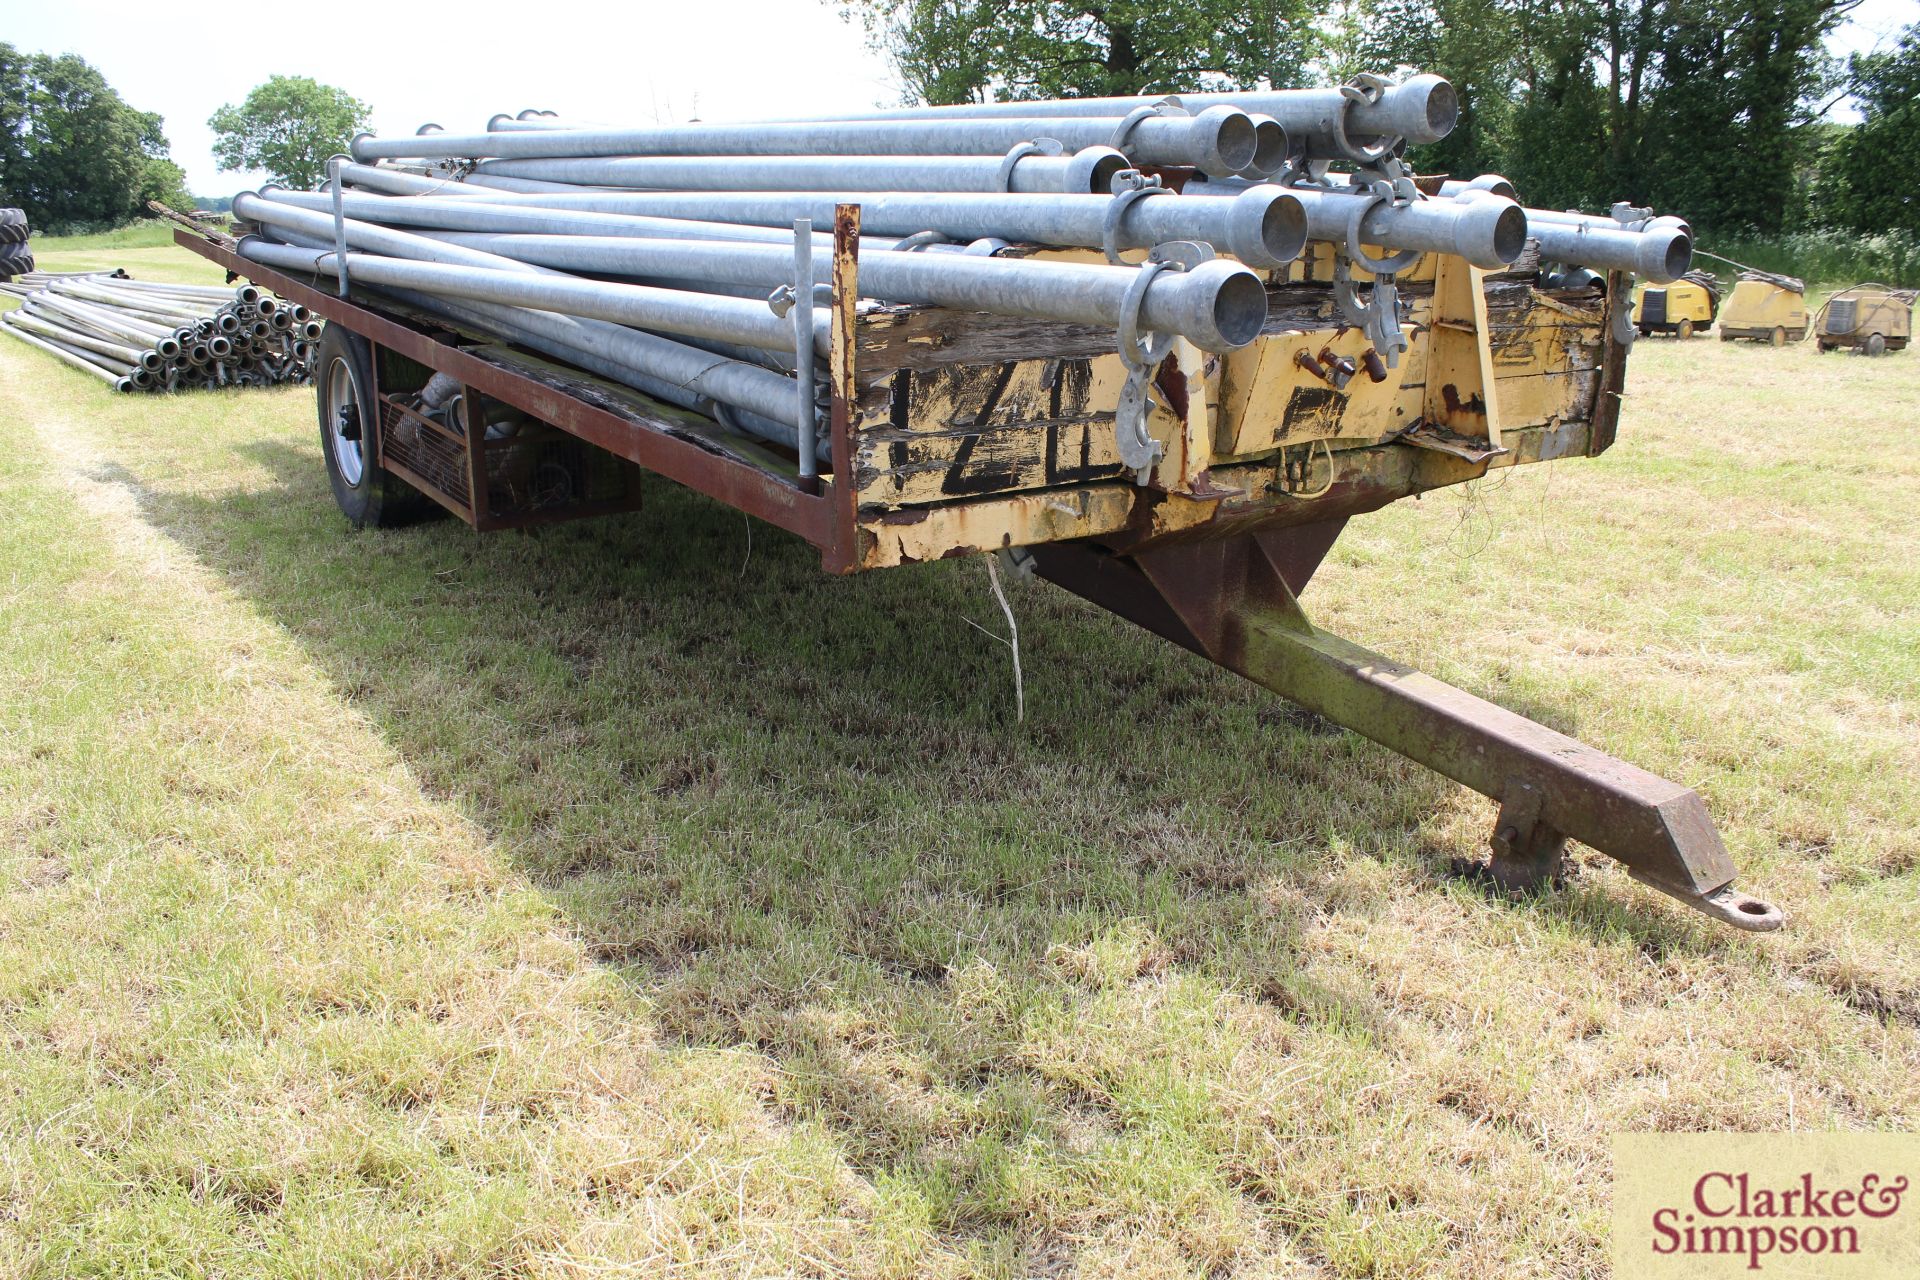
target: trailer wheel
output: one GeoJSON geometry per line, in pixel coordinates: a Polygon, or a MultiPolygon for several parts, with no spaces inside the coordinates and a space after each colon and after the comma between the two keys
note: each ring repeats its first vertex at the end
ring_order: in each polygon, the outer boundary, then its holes
{"type": "Polygon", "coordinates": [[[320,336],[312,366],[322,450],[335,502],[354,528],[390,527],[419,519],[431,505],[418,492],[376,464],[378,417],[373,410],[372,345],[364,338],[329,321],[320,336]]]}
{"type": "Polygon", "coordinates": [[[1679,322],[1675,335],[1681,340],[1690,340],[1694,335],[1694,326],[1692,320],[1684,319],[1679,322]]]}
{"type": "Polygon", "coordinates": [[[1887,346],[1885,337],[1879,333],[1871,333],[1864,343],[1864,354],[1870,357],[1877,357],[1885,354],[1887,346]]]}
{"type": "Polygon", "coordinates": [[[1770,342],[1773,347],[1778,348],[1784,347],[1787,343],[1788,337],[1786,329],[1782,326],[1777,326],[1771,331],[1770,342]]]}

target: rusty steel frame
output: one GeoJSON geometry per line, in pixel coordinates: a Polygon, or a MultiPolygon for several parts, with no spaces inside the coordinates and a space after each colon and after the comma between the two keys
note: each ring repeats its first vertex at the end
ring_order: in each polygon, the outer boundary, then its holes
{"type": "MultiPolygon", "coordinates": [[[[1300,523],[1263,527],[1259,518],[1206,520],[1167,539],[1119,531],[1106,539],[1042,543],[1027,549],[1040,576],[1499,802],[1487,873],[1502,888],[1524,891],[1560,882],[1568,839],[1575,838],[1622,863],[1632,876],[1714,918],[1746,930],[1775,930],[1785,921],[1778,908],[1733,889],[1735,869],[1698,794],[1321,629],[1309,622],[1297,599],[1352,514],[1372,510],[1404,492],[1351,493],[1300,523]]],[[[472,355],[428,333],[240,257],[230,249],[181,229],[176,242],[384,346],[615,454],[798,535],[817,547],[829,572],[859,571],[862,528],[852,473],[852,424],[858,397],[855,330],[860,208],[841,204],[835,214],[830,367],[832,485],[773,474],[694,439],[678,437],[472,355]]],[[[1597,455],[1614,441],[1624,377],[1624,344],[1609,342],[1585,452],[1597,455]]],[[[1610,279],[1604,319],[1610,333],[1617,307],[1632,305],[1618,273],[1610,279]]]]}
{"type": "Polygon", "coordinates": [[[1338,519],[1119,554],[1088,543],[1043,544],[1030,549],[1039,575],[1499,802],[1488,872],[1506,889],[1540,888],[1563,878],[1567,837],[1573,837],[1622,863],[1635,878],[1723,922],[1756,932],[1778,928],[1785,918],[1777,908],[1733,889],[1735,868],[1698,794],[1321,629],[1310,622],[1296,599],[1346,523],[1338,519]]]}
{"type": "MultiPolygon", "coordinates": [[[[805,493],[798,484],[702,443],[670,435],[461,350],[383,314],[246,259],[226,247],[179,228],[174,232],[176,243],[220,265],[233,275],[245,277],[382,347],[386,347],[601,448],[795,534],[821,549],[826,569],[835,572],[853,571],[851,513],[834,495],[805,493]]],[[[833,415],[836,457],[844,457],[849,418],[840,402],[843,386],[835,379],[833,415]]],[[[851,329],[836,306],[835,325],[851,329]]]]}

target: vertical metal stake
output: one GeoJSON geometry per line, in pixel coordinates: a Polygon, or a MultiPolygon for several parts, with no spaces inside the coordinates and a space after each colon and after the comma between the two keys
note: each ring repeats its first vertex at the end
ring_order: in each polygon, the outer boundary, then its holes
{"type": "Polygon", "coordinates": [[[801,488],[811,492],[818,489],[818,467],[816,441],[814,326],[814,291],[813,236],[811,219],[794,220],[794,304],[790,313],[793,322],[797,391],[797,442],[801,488]]]}
{"type": "Polygon", "coordinates": [[[338,296],[345,299],[349,294],[349,286],[346,239],[344,225],[342,167],[348,157],[336,155],[329,159],[329,172],[331,183],[332,207],[338,284],[337,288],[338,296]]]}

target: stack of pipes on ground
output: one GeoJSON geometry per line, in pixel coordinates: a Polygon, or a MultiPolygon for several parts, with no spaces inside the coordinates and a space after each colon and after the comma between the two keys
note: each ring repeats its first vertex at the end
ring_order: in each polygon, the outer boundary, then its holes
{"type": "Polygon", "coordinates": [[[5,332],[113,385],[118,391],[166,391],[223,386],[263,386],[307,382],[313,346],[322,326],[305,308],[281,302],[250,285],[221,287],[135,281],[119,273],[35,273],[0,286],[0,292],[21,299],[21,305],[0,317],[5,332]]]}
{"type": "MultiPolygon", "coordinates": [[[[1403,161],[1405,148],[1445,138],[1459,114],[1454,89],[1438,76],[1417,75],[1397,84],[1367,75],[1346,86],[913,108],[831,119],[624,128],[576,125],[541,111],[494,117],[484,132],[457,135],[430,124],[412,136],[359,136],[317,193],[268,187],[235,199],[245,258],[346,283],[558,358],[798,451],[801,475],[813,475],[825,448],[813,362],[827,351],[827,315],[806,286],[831,280],[830,227],[838,204],[861,206],[859,285],[863,302],[928,305],[1113,328],[1122,357],[1143,358],[1154,334],[1225,352],[1252,342],[1267,321],[1267,283],[1280,281],[1310,241],[1326,242],[1359,286],[1380,285],[1394,315],[1392,277],[1426,252],[1455,255],[1485,270],[1507,268],[1535,240],[1542,262],[1670,280],[1688,269],[1692,238],[1684,222],[1619,205],[1611,217],[1522,209],[1504,178],[1449,182],[1416,178],[1403,161]]],[[[1391,363],[1392,320],[1368,331],[1391,363]]]]}

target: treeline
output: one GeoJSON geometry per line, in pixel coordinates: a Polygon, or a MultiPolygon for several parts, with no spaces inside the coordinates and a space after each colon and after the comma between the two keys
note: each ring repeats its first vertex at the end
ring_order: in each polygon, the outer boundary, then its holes
{"type": "MultiPolygon", "coordinates": [[[[161,116],[128,105],[94,67],[76,55],[24,54],[13,45],[0,42],[0,205],[22,207],[36,231],[57,234],[106,230],[146,216],[149,201],[158,200],[176,209],[199,208],[226,211],[231,199],[197,199],[185,191],[183,170],[171,160],[161,116]]],[[[328,156],[345,150],[351,137],[366,126],[370,109],[345,91],[307,78],[273,75],[239,103],[222,106],[208,122],[215,134],[215,156],[222,169],[264,170],[275,183],[307,189],[318,183],[328,156]]]]}
{"type": "Polygon", "coordinates": [[[1460,91],[1464,111],[1453,136],[1410,157],[1425,172],[1506,174],[1533,205],[1602,211],[1619,199],[1685,215],[1704,233],[1778,235],[1822,229],[1920,236],[1920,119],[1920,26],[1892,51],[1842,62],[1827,55],[1827,41],[1859,0],[1349,0],[1331,10],[1299,0],[1111,0],[1096,4],[1027,0],[842,0],[894,61],[912,100],[935,102],[1112,94],[1343,80],[1357,72],[1412,68],[1446,75],[1460,91]],[[1854,127],[1822,123],[1830,107],[1851,97],[1865,118],[1854,127]]]}
{"type": "Polygon", "coordinates": [[[1460,173],[1502,172],[1536,205],[1599,210],[1618,198],[1683,214],[1703,233],[1774,235],[1816,229],[1920,233],[1920,204],[1911,193],[1920,151],[1913,129],[1916,92],[1920,90],[1920,26],[1893,51],[1840,63],[1825,54],[1827,41],[1855,0],[1604,0],[1548,6],[1529,0],[1375,0],[1372,54],[1449,75],[1467,106],[1455,134],[1415,158],[1423,168],[1460,173]],[[1856,127],[1822,122],[1828,106],[1851,96],[1866,116],[1856,127]]]}
{"type": "Polygon", "coordinates": [[[143,214],[148,199],[180,206],[190,205],[181,168],[171,161],[161,116],[129,106],[93,67],[78,56],[23,53],[11,44],[0,43],[0,201],[24,209],[34,228],[58,232],[113,227],[143,214]]]}

